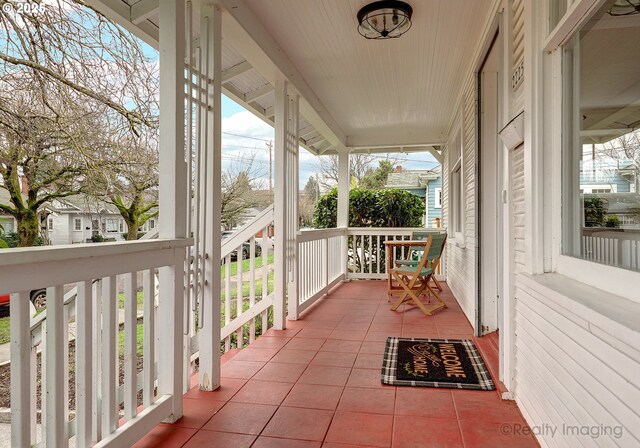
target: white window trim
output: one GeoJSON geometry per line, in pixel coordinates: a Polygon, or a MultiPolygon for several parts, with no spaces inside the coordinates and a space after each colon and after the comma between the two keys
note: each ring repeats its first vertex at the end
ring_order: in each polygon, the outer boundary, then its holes
{"type": "MultiPolygon", "coordinates": [[[[546,236],[551,238],[549,245],[551,260],[549,271],[557,273],[582,283],[640,303],[640,294],[629,285],[640,284],[640,273],[622,268],[610,266],[577,258],[562,254],[562,185],[563,119],[562,106],[563,100],[562,55],[561,46],[570,40],[595,9],[602,4],[602,0],[579,0],[574,3],[561,21],[545,41],[544,48],[549,53],[545,55],[549,63],[544,63],[545,79],[551,80],[544,88],[547,96],[553,99],[550,106],[554,110],[538,110],[536,122],[545,124],[545,144],[544,157],[549,159],[551,163],[542,164],[552,169],[553,176],[550,213],[543,214],[544,226],[553,230],[546,236]]],[[[544,204],[532,203],[532,213],[542,212],[546,208],[544,204]]],[[[542,169],[543,165],[535,168],[542,169]]]]}
{"type": "Polygon", "coordinates": [[[82,232],[83,230],[83,225],[82,218],[74,218],[73,227],[74,232],[82,232]],[[80,222],[80,229],[76,228],[76,223],[79,222],[80,222]]]}
{"type": "Polygon", "coordinates": [[[455,243],[459,247],[464,247],[464,229],[466,220],[464,202],[465,204],[465,194],[464,181],[465,177],[464,168],[464,147],[462,117],[457,119],[458,125],[453,133],[455,143],[459,136],[459,158],[454,162],[450,157],[449,165],[453,164],[449,170],[449,221],[448,225],[453,231],[452,237],[455,243]],[[453,173],[459,171],[460,179],[460,204],[454,204],[454,197],[452,193],[453,180],[453,173]],[[460,214],[460,229],[454,224],[454,220],[453,211],[456,205],[458,209],[455,213],[460,214]]]}
{"type": "Polygon", "coordinates": [[[437,209],[441,209],[442,207],[442,199],[441,194],[442,188],[435,188],[434,191],[434,208],[437,209]]]}

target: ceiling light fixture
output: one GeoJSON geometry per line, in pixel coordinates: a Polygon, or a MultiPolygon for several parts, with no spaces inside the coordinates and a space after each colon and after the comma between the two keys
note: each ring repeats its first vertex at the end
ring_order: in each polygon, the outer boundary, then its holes
{"type": "Polygon", "coordinates": [[[640,14],[640,0],[616,0],[611,7],[607,12],[610,16],[626,16],[636,14],[640,14]]]}
{"type": "Polygon", "coordinates": [[[413,11],[411,6],[404,2],[396,0],[381,0],[365,6],[358,12],[357,17],[359,25],[358,32],[367,39],[381,39],[396,38],[408,31],[411,26],[411,19],[413,11]]]}

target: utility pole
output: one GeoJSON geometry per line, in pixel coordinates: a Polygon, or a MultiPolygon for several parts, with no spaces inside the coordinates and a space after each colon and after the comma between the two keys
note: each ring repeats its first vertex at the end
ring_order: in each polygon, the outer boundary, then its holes
{"type": "Polygon", "coordinates": [[[267,141],[266,144],[269,150],[269,191],[271,198],[273,194],[272,185],[272,155],[273,141],[267,141]]]}

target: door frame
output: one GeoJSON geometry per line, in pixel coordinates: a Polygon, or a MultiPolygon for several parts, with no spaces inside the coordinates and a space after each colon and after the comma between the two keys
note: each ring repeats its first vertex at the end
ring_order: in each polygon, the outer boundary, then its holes
{"type": "MultiPolygon", "coordinates": [[[[482,212],[480,206],[482,174],[480,162],[482,141],[481,116],[481,71],[494,44],[498,50],[497,109],[497,131],[501,129],[506,122],[505,112],[509,110],[508,105],[508,86],[506,74],[509,68],[508,52],[510,47],[507,37],[507,12],[499,12],[495,16],[482,48],[481,55],[474,71],[476,86],[476,134],[477,150],[475,154],[475,203],[476,217],[475,224],[476,246],[475,262],[476,266],[475,305],[475,336],[482,336],[482,277],[481,264],[482,246],[480,237],[482,228],[481,221],[482,212]]],[[[510,162],[511,154],[497,137],[497,168],[501,176],[498,180],[497,189],[502,191],[498,198],[497,207],[498,214],[501,218],[502,239],[501,252],[497,255],[502,258],[501,275],[501,299],[498,304],[499,352],[499,379],[509,388],[513,369],[512,365],[515,337],[513,333],[512,296],[512,265],[511,255],[512,251],[511,206],[511,191],[507,184],[510,174],[510,162]]]]}

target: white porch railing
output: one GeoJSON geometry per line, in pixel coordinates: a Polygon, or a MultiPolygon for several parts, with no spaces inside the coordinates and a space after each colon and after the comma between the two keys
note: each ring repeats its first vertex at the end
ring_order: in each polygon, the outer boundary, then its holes
{"type": "MultiPolygon", "coordinates": [[[[326,294],[335,284],[345,279],[386,279],[386,256],[384,242],[388,240],[409,240],[413,231],[443,231],[443,229],[403,228],[336,228],[332,229],[306,230],[298,232],[297,238],[298,250],[298,284],[289,284],[289,319],[297,319],[298,315],[326,294]]],[[[444,256],[436,272],[438,279],[444,279],[444,256]]],[[[393,258],[404,258],[406,253],[392,253],[393,258]]]]}
{"type": "Polygon", "coordinates": [[[582,257],[586,260],[612,266],[619,267],[636,271],[640,271],[640,231],[629,230],[621,231],[613,229],[599,228],[583,228],[582,239],[582,257]]]}
{"type": "Polygon", "coordinates": [[[297,236],[299,272],[298,285],[289,285],[290,291],[289,300],[292,300],[291,288],[297,288],[297,309],[290,318],[297,318],[297,314],[302,312],[323,296],[337,283],[345,278],[343,258],[346,247],[344,247],[344,240],[346,236],[346,229],[324,229],[320,230],[308,230],[300,231],[297,236]]]}
{"type": "Polygon", "coordinates": [[[11,292],[11,342],[12,446],[65,446],[74,435],[76,446],[128,446],[161,421],[171,418],[175,408],[181,409],[182,389],[173,390],[175,367],[180,362],[173,347],[183,334],[182,321],[175,320],[176,308],[181,306],[181,296],[166,301],[155,314],[155,271],[158,267],[176,275],[165,276],[181,283],[185,251],[191,240],[162,240],[21,249],[12,250],[0,259],[3,292],[11,292]],[[29,307],[29,290],[47,286],[47,317],[32,322],[29,307]],[[69,324],[75,314],[75,356],[69,356],[69,324]],[[143,340],[139,342],[137,316],[141,304],[144,319],[143,340]],[[77,289],[74,312],[71,290],[65,304],[64,288],[76,283],[77,289]],[[144,355],[143,370],[138,374],[138,348],[141,344],[144,355]],[[160,345],[172,349],[163,354],[155,352],[156,336],[160,345]],[[156,319],[165,329],[156,335],[154,329],[156,319]],[[75,396],[75,413],[69,406],[70,393],[75,396]],[[38,422],[42,423],[42,437],[38,440],[36,428],[38,422]],[[37,411],[38,392],[41,400],[41,419],[37,411]],[[75,372],[75,381],[69,381],[69,371],[75,372]],[[138,272],[143,276],[142,285],[138,286],[138,272]],[[118,295],[118,280],[125,291],[118,295]],[[156,361],[161,357],[158,367],[156,384],[156,361]]]}
{"type": "MultiPolygon", "coordinates": [[[[445,231],[445,229],[403,228],[348,228],[348,257],[349,255],[347,279],[387,279],[385,241],[402,240],[409,240],[413,231],[428,232],[438,232],[445,231]]],[[[444,279],[445,265],[445,256],[442,256],[435,274],[439,280],[444,279]]],[[[406,248],[399,249],[391,254],[394,259],[405,258],[407,254],[403,252],[406,248]]]]}
{"type": "Polygon", "coordinates": [[[224,325],[221,330],[221,337],[224,352],[234,348],[241,349],[245,345],[254,341],[256,336],[265,332],[269,325],[269,316],[274,303],[273,248],[269,234],[274,221],[273,206],[270,206],[243,227],[222,242],[221,254],[222,276],[221,302],[224,325]],[[232,272],[232,257],[235,253],[235,273],[232,272]],[[256,234],[261,234],[262,238],[257,238],[256,234]]]}

